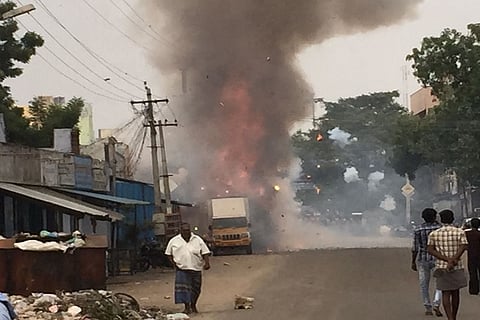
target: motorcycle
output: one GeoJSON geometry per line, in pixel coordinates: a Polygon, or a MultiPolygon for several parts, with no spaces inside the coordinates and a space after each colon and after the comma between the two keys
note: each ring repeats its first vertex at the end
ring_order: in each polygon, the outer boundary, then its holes
{"type": "Polygon", "coordinates": [[[155,269],[155,268],[159,267],[172,268],[170,261],[164,253],[164,249],[155,241],[146,241],[140,248],[139,253],[135,262],[135,267],[134,269],[138,272],[144,272],[151,268],[155,269]]]}

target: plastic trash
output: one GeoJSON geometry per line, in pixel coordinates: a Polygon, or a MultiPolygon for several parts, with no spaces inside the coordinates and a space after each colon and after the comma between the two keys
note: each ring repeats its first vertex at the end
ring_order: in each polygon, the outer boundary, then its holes
{"type": "Polygon", "coordinates": [[[187,314],[181,313],[176,313],[174,314],[168,314],[166,317],[167,320],[183,320],[190,319],[190,318],[187,314]]]}

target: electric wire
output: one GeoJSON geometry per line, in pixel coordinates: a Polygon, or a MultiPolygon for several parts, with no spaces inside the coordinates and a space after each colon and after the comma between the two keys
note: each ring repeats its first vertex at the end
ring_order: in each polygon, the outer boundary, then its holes
{"type": "Polygon", "coordinates": [[[145,21],[137,12],[126,0],[122,0],[123,4],[124,2],[126,6],[135,14],[138,19],[145,23],[146,23],[145,21]]]}
{"type": "Polygon", "coordinates": [[[138,125],[134,127],[134,130],[132,135],[130,135],[130,140],[128,141],[128,145],[134,148],[138,147],[138,138],[143,128],[143,126],[140,126],[138,125]]]}
{"type": "MultiPolygon", "coordinates": [[[[92,50],[87,46],[72,33],[68,29],[47,7],[42,0],[35,0],[60,27],[66,32],[80,45],[96,60],[103,65],[103,66],[129,84],[142,91],[143,91],[143,88],[136,84],[126,79],[121,75],[124,74],[140,82],[145,81],[125,72],[119,68],[109,62],[98,54],[92,50]],[[117,71],[112,70],[116,69],[117,71]],[[121,74],[117,73],[120,72],[121,74]]],[[[116,28],[117,27],[113,25],[103,16],[85,0],[84,1],[90,8],[96,12],[100,17],[106,21],[111,25],[116,28]]],[[[130,18],[122,9],[111,0],[112,4],[116,7],[125,15],[130,18]]],[[[134,13],[136,15],[141,18],[131,5],[124,1],[128,6],[134,13]]],[[[175,111],[173,111],[168,104],[167,107],[176,119],[175,111]]],[[[112,86],[123,92],[124,90],[108,82],[112,86]]],[[[163,39],[164,42],[171,44],[167,39],[163,39]]],[[[103,77],[97,74],[97,78],[98,77],[103,80],[103,77]]],[[[131,95],[136,98],[140,98],[132,94],[131,95]]],[[[21,2],[18,0],[16,1],[22,5],[21,2]]],[[[161,98],[157,96],[153,96],[156,98],[161,98]]],[[[141,20],[146,23],[142,18],[141,20]]],[[[137,26],[142,27],[137,24],[137,26]]],[[[152,26],[146,25],[150,27],[152,26]]]]}
{"type": "Polygon", "coordinates": [[[157,104],[159,103],[155,103],[156,107],[157,107],[155,111],[154,109],[155,116],[156,115],[160,114],[164,119],[168,119],[163,112],[161,107],[157,104]]]}
{"type": "Polygon", "coordinates": [[[120,136],[122,134],[128,129],[133,126],[133,125],[137,120],[141,118],[141,115],[135,115],[133,118],[123,125],[118,128],[114,130],[114,135],[120,136]]]}
{"type": "Polygon", "coordinates": [[[164,44],[166,44],[170,46],[174,46],[172,42],[162,37],[162,35],[152,28],[152,26],[145,21],[128,2],[124,0],[123,1],[136,16],[143,22],[145,26],[151,30],[154,34],[154,35],[151,34],[145,31],[145,29],[128,15],[118,4],[113,1],[115,0],[110,0],[111,3],[129,20],[134,24],[143,32],[148,35],[153,39],[160,42],[164,42],[164,44]]]}
{"type": "Polygon", "coordinates": [[[143,91],[143,88],[123,76],[124,75],[128,76],[137,81],[141,82],[142,80],[120,69],[114,65],[97,53],[91,49],[68,29],[48,7],[44,4],[42,0],[33,0],[38,3],[47,14],[68,34],[81,46],[96,60],[101,64],[108,70],[114,74],[127,83],[142,91],[143,91]]]}
{"type": "Polygon", "coordinates": [[[63,72],[51,63],[39,53],[37,51],[36,55],[40,57],[43,61],[53,69],[59,73],[59,74],[73,82],[86,90],[96,95],[118,102],[125,102],[125,101],[118,99],[113,98],[111,97],[95,91],[87,87],[73,78],[63,72]]]}
{"type": "MultiPolygon", "coordinates": [[[[121,100],[104,94],[96,91],[86,86],[77,80],[73,78],[59,69],[40,53],[37,51],[34,55],[38,56],[48,65],[54,70],[61,75],[84,89],[98,96],[100,96],[116,102],[125,102],[125,100],[121,100]]],[[[23,24],[24,23],[18,22],[25,30],[29,31],[29,29],[23,24]]]]}
{"type": "Polygon", "coordinates": [[[137,115],[124,127],[114,131],[113,135],[117,140],[122,141],[128,141],[127,144],[130,150],[127,159],[127,167],[135,169],[133,168],[134,164],[140,155],[143,150],[140,149],[142,145],[141,140],[142,130],[145,131],[145,130],[142,124],[143,120],[141,116],[137,115]]]}
{"type": "Polygon", "coordinates": [[[128,163],[129,167],[135,172],[143,151],[147,132],[147,130],[143,124],[143,120],[142,123],[136,125],[136,129],[131,140],[128,145],[133,147],[131,152],[131,156],[128,163]]]}
{"type": "MultiPolygon", "coordinates": [[[[146,26],[152,30],[152,32],[156,34],[157,36],[162,37],[162,35],[157,31],[148,23],[141,17],[132,5],[129,4],[126,0],[122,0],[126,5],[134,14],[137,18],[143,22],[146,26]]],[[[166,42],[171,44],[171,42],[166,39],[162,39],[166,42]]]]}
{"type": "Polygon", "coordinates": [[[134,25],[140,30],[147,35],[153,39],[157,41],[161,41],[155,37],[151,34],[145,31],[145,29],[133,19],[113,0],[109,0],[111,4],[117,8],[117,10],[121,12],[123,16],[124,16],[134,25]]]}
{"type": "MultiPolygon", "coordinates": [[[[117,138],[121,136],[121,134],[125,133],[125,131],[129,128],[138,120],[139,116],[135,116],[129,120],[122,125],[113,130],[113,134],[112,135],[117,138]]],[[[96,144],[98,141],[97,141],[90,143],[90,145],[88,146],[96,144]]]]}
{"type": "MultiPolygon", "coordinates": [[[[105,82],[103,77],[83,62],[58,40],[48,29],[44,27],[42,23],[32,15],[28,14],[40,27],[43,30],[63,49],[73,58],[84,67],[94,75],[98,78],[105,82]]],[[[130,98],[128,97],[119,95],[119,94],[109,90],[105,88],[103,88],[96,84],[92,81],[88,79],[88,81],[98,87],[107,92],[108,92],[114,96],[127,100],[130,98]]],[[[63,61],[63,59],[61,58],[45,45],[44,47],[54,55],[57,59],[61,60],[63,64],[64,64],[75,72],[80,75],[81,74],[71,66],[63,61]]],[[[111,83],[106,82],[111,86],[122,92],[126,91],[111,83]]],[[[22,3],[18,0],[16,1],[22,5],[22,3]]],[[[82,75],[83,79],[87,79],[87,78],[82,75]]]]}
{"type": "Polygon", "coordinates": [[[152,50],[138,42],[134,39],[124,32],[100,13],[95,7],[90,4],[87,0],[83,0],[84,3],[98,16],[114,29],[121,34],[126,38],[138,46],[148,51],[152,50]]]}
{"type": "Polygon", "coordinates": [[[138,155],[134,156],[133,159],[136,159],[132,166],[133,172],[134,173],[137,171],[138,165],[142,157],[144,147],[146,139],[147,134],[147,130],[145,129],[143,133],[143,137],[141,142],[139,150],[138,155]]]}
{"type": "Polygon", "coordinates": [[[77,71],[77,70],[67,63],[52,50],[47,46],[43,44],[43,47],[62,63],[66,67],[71,70],[78,75],[83,79],[94,86],[103,90],[113,95],[113,97],[108,96],[115,101],[127,102],[129,98],[125,98],[117,95],[111,91],[108,90],[101,87],[91,80],[82,74],[77,71]]]}
{"type": "MultiPolygon", "coordinates": [[[[141,158],[142,152],[145,142],[147,131],[142,124],[135,126],[135,131],[133,135],[134,138],[130,144],[134,146],[133,158],[130,161],[133,167],[133,170],[136,171],[139,162],[141,158]]],[[[124,100],[116,99],[91,89],[81,83],[62,71],[41,54],[37,52],[36,54],[48,65],[64,77],[75,83],[81,87],[94,94],[114,101],[125,102],[124,100]]],[[[114,131],[114,136],[120,136],[124,133],[128,133],[128,129],[132,128],[135,123],[138,119],[143,118],[143,114],[140,111],[136,110],[136,116],[118,129],[114,131]]],[[[52,50],[48,47],[44,46],[46,50],[50,52],[55,57],[66,66],[90,83],[96,86],[96,84],[75,70],[62,59],[52,50]]],[[[47,31],[36,19],[34,19],[51,37],[55,39],[52,34],[47,31]]],[[[27,27],[21,23],[19,23],[25,30],[30,31],[27,27]]],[[[46,8],[43,5],[42,8],[46,8]]]]}

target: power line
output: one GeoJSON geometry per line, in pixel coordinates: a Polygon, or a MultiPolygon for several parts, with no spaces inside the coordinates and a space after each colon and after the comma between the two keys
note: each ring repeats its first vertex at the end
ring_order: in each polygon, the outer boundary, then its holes
{"type": "Polygon", "coordinates": [[[103,20],[118,32],[131,41],[136,44],[136,45],[141,47],[148,51],[150,51],[150,49],[138,42],[120,29],[106,18],[93,6],[86,0],[83,0],[84,3],[92,10],[103,20]]]}
{"type": "MultiPolygon", "coordinates": [[[[113,101],[121,102],[125,102],[124,98],[121,100],[104,94],[91,89],[86,86],[77,80],[68,75],[59,69],[44,57],[38,52],[34,53],[39,56],[43,60],[53,69],[61,75],[75,83],[90,92],[96,95],[104,97],[113,101]]],[[[78,72],[69,65],[67,64],[51,50],[45,45],[43,47],[53,55],[61,62],[69,68],[74,72],[93,85],[99,87],[95,83],[78,72]]],[[[22,22],[18,22],[25,30],[30,31],[22,22]]],[[[101,87],[98,88],[102,89],[101,87]]]]}
{"type": "Polygon", "coordinates": [[[123,100],[119,100],[95,91],[87,87],[73,78],[63,72],[57,68],[57,67],[52,64],[45,58],[39,53],[37,51],[36,55],[37,55],[46,63],[52,68],[60,74],[88,91],[96,95],[101,96],[114,101],[121,102],[126,102],[123,100]]]}
{"type": "Polygon", "coordinates": [[[112,5],[116,7],[122,14],[124,16],[134,25],[140,30],[147,35],[153,39],[158,41],[160,40],[156,38],[149,33],[145,31],[145,29],[128,15],[118,4],[113,1],[115,0],[109,0],[112,5]]]}
{"type": "MultiPolygon", "coordinates": [[[[41,27],[42,31],[43,30],[63,49],[72,57],[84,67],[98,78],[105,82],[103,77],[87,65],[77,57],[67,48],[46,28],[32,15],[29,16],[41,27]]],[[[114,92],[107,89],[101,87],[91,81],[82,75],[82,77],[91,83],[105,91],[117,97],[127,100],[130,98],[122,96],[114,92]]],[[[78,71],[74,70],[70,65],[66,63],[57,55],[53,51],[49,49],[45,46],[55,57],[60,60],[68,67],[78,74],[81,75],[78,71]]],[[[123,93],[125,90],[108,82],[106,82],[110,85],[123,93]]],[[[20,1],[16,1],[18,2],[22,5],[20,1]]]]}
{"type": "Polygon", "coordinates": [[[140,16],[137,12],[126,0],[122,0],[126,5],[137,17],[137,18],[146,24],[145,20],[140,16]]]}
{"type": "Polygon", "coordinates": [[[127,83],[133,86],[138,89],[143,91],[143,88],[140,86],[123,77],[124,74],[140,82],[144,81],[133,76],[128,73],[123,71],[109,62],[99,54],[95,52],[73,34],[48,8],[43,2],[42,0],[35,0],[60,27],[67,33],[80,45],[96,60],[106,68],[127,83]],[[120,74],[116,71],[112,69],[119,70],[120,74]]]}
{"type": "Polygon", "coordinates": [[[158,32],[154,29],[152,27],[150,24],[146,22],[128,2],[124,0],[122,0],[140,21],[142,21],[146,27],[150,29],[155,35],[155,36],[151,35],[151,34],[146,32],[142,26],[137,23],[125,12],[114,1],[115,0],[110,0],[110,1],[118,10],[122,12],[123,15],[127,17],[130,21],[138,27],[145,33],[154,39],[158,41],[162,41],[166,44],[173,46],[173,43],[165,38],[158,32]]]}

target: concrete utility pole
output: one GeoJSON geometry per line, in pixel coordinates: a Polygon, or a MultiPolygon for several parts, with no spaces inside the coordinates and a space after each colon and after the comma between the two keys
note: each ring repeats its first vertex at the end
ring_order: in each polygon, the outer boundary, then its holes
{"type": "MultiPolygon", "coordinates": [[[[152,99],[151,89],[147,85],[145,81],[145,87],[147,100],[137,101],[131,101],[131,105],[139,104],[146,105],[146,118],[147,122],[146,126],[150,128],[151,149],[152,167],[152,171],[154,187],[155,211],[159,212],[163,206],[161,199],[160,177],[158,157],[157,134],[156,127],[159,127],[160,135],[160,145],[162,158],[163,172],[162,176],[164,180],[165,193],[170,198],[168,179],[168,170],[166,166],[166,155],[163,136],[163,131],[161,122],[157,123],[154,118],[153,109],[153,103],[168,103],[169,99],[152,99]],[[165,178],[167,181],[165,184],[165,178]]],[[[165,209],[162,213],[171,213],[171,201],[167,201],[170,203],[166,203],[165,209]]]]}
{"type": "Polygon", "coordinates": [[[167,215],[172,214],[171,194],[170,190],[169,179],[168,168],[167,164],[166,151],[163,130],[163,126],[177,126],[177,123],[169,123],[166,119],[163,124],[161,120],[158,121],[159,131],[160,149],[161,153],[162,163],[162,174],[163,182],[165,197],[165,212],[167,215]]]}

